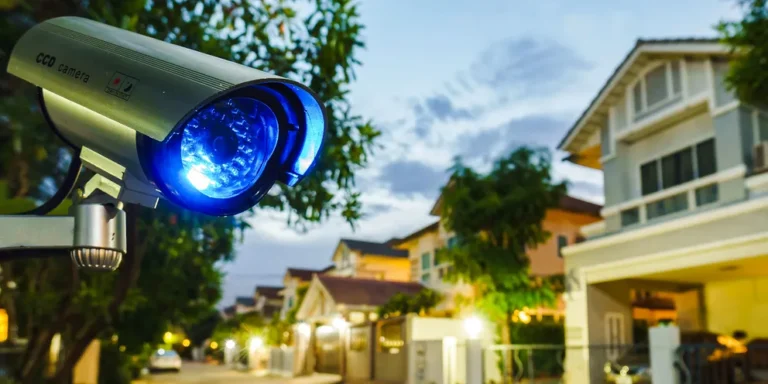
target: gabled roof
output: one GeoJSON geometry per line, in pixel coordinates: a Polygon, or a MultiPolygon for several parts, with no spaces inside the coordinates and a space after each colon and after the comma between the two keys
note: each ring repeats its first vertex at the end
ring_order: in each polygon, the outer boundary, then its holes
{"type": "Polygon", "coordinates": [[[287,274],[294,278],[297,278],[302,281],[311,281],[312,277],[316,274],[320,274],[326,272],[327,268],[320,270],[309,269],[293,268],[287,268],[287,274]]]}
{"type": "Polygon", "coordinates": [[[638,39],[633,47],[609,77],[600,90],[567,133],[558,145],[558,149],[572,152],[569,148],[574,141],[586,142],[587,138],[582,137],[578,139],[581,130],[590,120],[602,104],[610,97],[613,90],[619,85],[626,86],[628,82],[633,80],[638,71],[637,64],[642,64],[642,60],[647,60],[648,56],[659,55],[724,55],[730,54],[730,48],[720,42],[715,38],[704,38],[692,37],[688,38],[638,39]]]}
{"type": "Polygon", "coordinates": [[[231,316],[235,314],[236,312],[236,308],[233,304],[232,306],[225,307],[222,311],[225,316],[231,316]]]}
{"type": "Polygon", "coordinates": [[[409,241],[420,237],[424,235],[429,232],[438,231],[439,227],[439,221],[436,221],[402,238],[396,238],[389,241],[393,246],[396,246],[405,243],[409,241]]]}
{"type": "Polygon", "coordinates": [[[279,299],[279,293],[284,287],[268,286],[256,286],[255,290],[255,294],[266,297],[268,299],[279,299]]]}
{"type": "Polygon", "coordinates": [[[424,289],[422,285],[415,282],[401,282],[381,280],[353,278],[324,275],[318,275],[317,278],[333,299],[336,304],[341,304],[349,306],[380,306],[388,302],[389,299],[397,293],[403,293],[408,295],[415,294],[424,289]]]}
{"type": "Polygon", "coordinates": [[[255,305],[255,301],[253,297],[237,297],[235,301],[236,304],[246,306],[251,306],[251,307],[255,305]]]}
{"type": "Polygon", "coordinates": [[[390,245],[391,244],[348,239],[341,239],[340,242],[343,243],[351,250],[357,251],[364,255],[375,255],[393,257],[404,258],[408,258],[408,252],[404,250],[399,250],[394,248],[390,245]]]}

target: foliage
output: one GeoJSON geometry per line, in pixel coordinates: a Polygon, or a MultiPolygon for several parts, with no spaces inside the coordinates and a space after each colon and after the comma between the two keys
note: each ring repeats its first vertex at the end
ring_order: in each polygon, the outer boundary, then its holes
{"type": "Polygon", "coordinates": [[[435,307],[442,300],[442,296],[436,291],[429,289],[424,289],[416,294],[410,295],[399,293],[394,295],[383,305],[379,307],[378,314],[380,318],[384,318],[401,316],[409,313],[424,314],[435,307]]]}
{"type": "Polygon", "coordinates": [[[185,332],[191,343],[191,345],[196,346],[202,345],[205,341],[212,337],[216,328],[221,321],[221,315],[219,311],[215,309],[211,309],[210,313],[202,318],[202,320],[195,322],[185,327],[185,332]]]}
{"type": "Polygon", "coordinates": [[[296,293],[296,298],[294,306],[286,313],[286,317],[285,322],[288,324],[295,324],[297,321],[296,317],[297,313],[303,302],[309,287],[310,286],[306,285],[297,288],[296,293]]]}
{"type": "Polygon", "coordinates": [[[266,338],[270,322],[259,313],[254,311],[235,315],[231,318],[220,322],[213,332],[212,339],[216,341],[219,345],[224,345],[226,340],[233,340],[242,348],[246,347],[252,337],[259,337],[266,338]]]}
{"type": "Polygon", "coordinates": [[[737,0],[743,11],[743,19],[734,21],[721,21],[716,28],[723,42],[731,46],[737,56],[731,63],[730,69],[725,78],[726,84],[731,90],[735,90],[737,97],[743,102],[757,106],[768,106],[768,73],[765,69],[768,58],[768,3],[764,0],[737,0]]]}
{"type": "MultiPolygon", "coordinates": [[[[551,155],[548,150],[520,147],[508,155],[497,160],[488,174],[481,174],[463,165],[460,159],[456,159],[449,182],[442,190],[441,218],[447,231],[453,232],[456,239],[453,245],[439,250],[437,256],[443,261],[450,262],[453,267],[446,276],[446,280],[471,284],[474,291],[472,297],[474,307],[483,312],[488,319],[499,324],[502,344],[511,344],[511,317],[515,310],[553,305],[561,287],[559,279],[537,277],[530,275],[530,260],[526,252],[547,241],[551,234],[542,227],[548,210],[557,206],[567,190],[567,183],[554,181],[551,174],[551,155]]],[[[506,373],[511,375],[513,363],[510,355],[502,363],[506,373]]]]}
{"type": "MultiPolygon", "coordinates": [[[[152,2],[147,0],[32,0],[11,3],[0,10],[0,54],[9,52],[22,33],[41,20],[64,15],[83,16],[300,81],[310,86],[325,103],[330,119],[324,151],[314,171],[300,186],[290,189],[279,186],[278,192],[265,198],[260,206],[288,213],[288,222],[300,231],[338,211],[351,225],[360,217],[359,193],[355,190],[354,173],[365,166],[379,132],[352,111],[347,99],[349,82],[353,81],[357,50],[363,47],[357,6],[348,0],[262,1],[232,0],[224,3],[214,0],[152,2]]],[[[247,224],[243,218],[212,218],[180,210],[166,203],[154,210],[129,207],[129,226],[133,231],[128,253],[116,274],[86,274],[73,269],[66,253],[53,251],[37,255],[56,257],[3,263],[2,285],[12,280],[19,285],[16,291],[4,290],[0,298],[15,323],[25,325],[18,333],[30,339],[18,376],[28,383],[40,369],[54,333],[61,333],[66,349],[53,381],[64,382],[71,374],[72,368],[91,340],[117,333],[128,352],[141,350],[148,342],[158,342],[170,323],[191,324],[207,315],[220,296],[220,274],[216,266],[233,257],[233,243],[247,224]]],[[[36,88],[3,73],[0,77],[0,179],[7,179],[9,197],[41,200],[55,192],[71,155],[47,128],[36,104],[36,88]]]]}
{"type": "Polygon", "coordinates": [[[102,341],[99,364],[99,375],[98,382],[101,384],[130,384],[133,377],[131,370],[131,361],[127,354],[121,352],[117,344],[106,341],[102,341]]]}

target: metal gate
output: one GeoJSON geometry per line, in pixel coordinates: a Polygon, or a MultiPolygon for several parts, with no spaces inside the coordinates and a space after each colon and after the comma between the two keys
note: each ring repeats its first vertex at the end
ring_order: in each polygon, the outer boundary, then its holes
{"type": "Polygon", "coordinates": [[[316,362],[315,372],[334,374],[341,374],[341,340],[339,330],[330,326],[319,326],[316,331],[316,341],[314,347],[316,362]]]}

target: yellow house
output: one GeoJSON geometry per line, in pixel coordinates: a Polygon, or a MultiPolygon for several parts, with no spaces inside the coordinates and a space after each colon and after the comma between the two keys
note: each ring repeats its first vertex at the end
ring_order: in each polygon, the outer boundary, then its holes
{"type": "Polygon", "coordinates": [[[341,239],[334,252],[332,260],[335,266],[325,274],[336,276],[395,281],[410,281],[410,264],[408,251],[394,248],[389,242],[381,243],[347,239],[341,239]]]}
{"type": "MultiPolygon", "coordinates": [[[[445,299],[435,310],[451,316],[457,309],[456,298],[463,297],[469,299],[473,292],[468,284],[454,284],[446,282],[444,278],[451,267],[450,263],[442,262],[434,256],[439,248],[452,246],[456,238],[437,221],[401,239],[394,239],[389,242],[399,249],[408,250],[411,276],[412,281],[417,281],[443,294],[445,299]]],[[[558,208],[549,211],[544,221],[544,228],[553,234],[546,243],[528,251],[531,262],[531,273],[536,276],[550,276],[564,273],[564,264],[560,250],[567,245],[576,243],[581,240],[580,228],[599,221],[601,206],[570,196],[566,196],[561,199],[558,208]]],[[[430,213],[434,216],[440,216],[442,201],[438,199],[430,213]]],[[[550,314],[562,315],[563,310],[561,306],[554,311],[544,311],[550,314]]]]}

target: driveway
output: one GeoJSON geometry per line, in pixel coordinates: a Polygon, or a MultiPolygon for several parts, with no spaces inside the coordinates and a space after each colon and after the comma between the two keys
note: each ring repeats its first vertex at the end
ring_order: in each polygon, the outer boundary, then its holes
{"type": "Polygon", "coordinates": [[[251,374],[231,369],[227,367],[190,362],[185,362],[180,373],[158,373],[150,375],[145,378],[133,383],[138,384],[247,384],[325,384],[335,384],[341,381],[340,377],[335,375],[324,375],[320,374],[306,377],[293,378],[267,377],[261,377],[251,374]]]}

